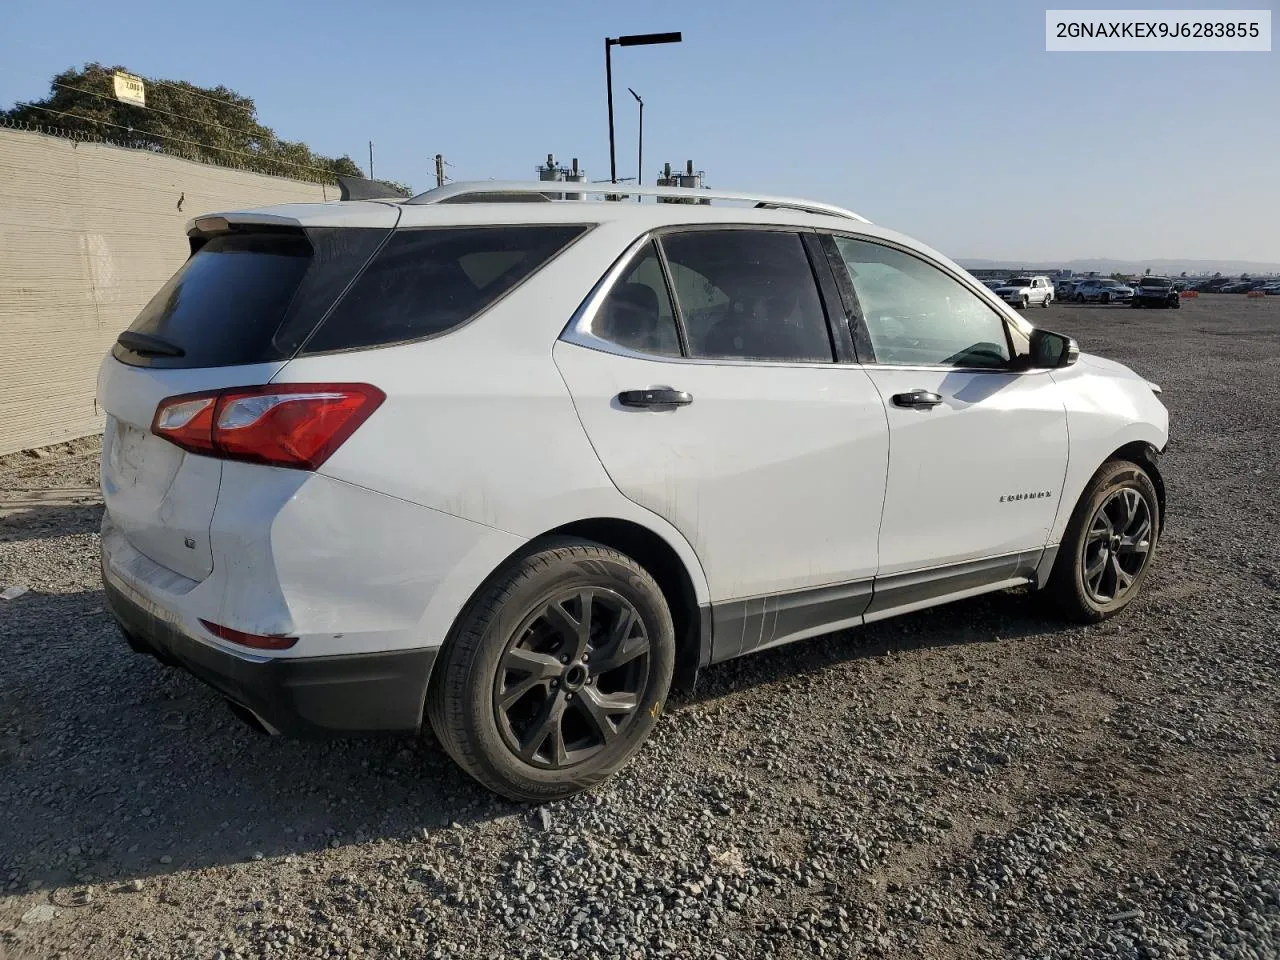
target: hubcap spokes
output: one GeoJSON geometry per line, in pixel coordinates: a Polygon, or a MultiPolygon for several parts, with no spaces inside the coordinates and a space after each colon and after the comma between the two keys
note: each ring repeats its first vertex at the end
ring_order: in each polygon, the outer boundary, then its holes
{"type": "Polygon", "coordinates": [[[647,686],[650,641],[644,623],[634,606],[617,592],[600,586],[567,591],[552,598],[524,621],[503,653],[495,681],[493,700],[498,728],[508,747],[526,763],[556,769],[582,762],[608,746],[634,718],[647,686]]]}
{"type": "Polygon", "coordinates": [[[1151,547],[1152,522],[1148,503],[1136,489],[1126,487],[1112,493],[1097,510],[1090,524],[1084,546],[1083,560],[1084,564],[1083,577],[1085,586],[1092,599],[1099,603],[1112,603],[1128,592],[1136,581],[1148,558],[1151,547]]]}

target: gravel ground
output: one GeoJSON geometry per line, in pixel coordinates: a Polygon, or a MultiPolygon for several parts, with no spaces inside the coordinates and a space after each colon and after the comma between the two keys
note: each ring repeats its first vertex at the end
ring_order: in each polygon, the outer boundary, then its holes
{"type": "Polygon", "coordinates": [[[1280,446],[1280,301],[1217,296],[1190,302],[1180,313],[1059,305],[1031,316],[1163,384],[1175,435],[1165,464],[1172,510],[1147,593],[1121,618],[1086,630],[1043,620],[1025,595],[994,595],[765,653],[703,672],[696,695],[676,699],[653,739],[624,773],[592,794],[534,809],[497,800],[457,772],[432,743],[390,738],[313,744],[262,738],[245,728],[198,682],[127,651],[105,613],[96,570],[95,442],[0,459],[0,585],[27,584],[31,592],[0,604],[0,810],[0,957],[747,957],[1280,957],[1280,546],[1280,446]]]}

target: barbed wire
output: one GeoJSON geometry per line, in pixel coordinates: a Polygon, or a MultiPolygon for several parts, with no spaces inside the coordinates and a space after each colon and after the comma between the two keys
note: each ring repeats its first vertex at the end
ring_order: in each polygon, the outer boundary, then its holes
{"type": "Polygon", "coordinates": [[[260,163],[274,164],[291,168],[311,171],[333,177],[335,183],[337,174],[325,168],[299,164],[265,155],[239,151],[229,148],[142,130],[129,126],[58,110],[31,103],[19,101],[15,104],[19,107],[36,109],[52,114],[123,130],[139,138],[154,138],[211,150],[216,150],[258,161],[260,163]]]}
{"type": "MultiPolygon", "coordinates": [[[[288,176],[266,172],[258,166],[221,160],[194,153],[188,155],[181,153],[160,153],[145,146],[113,139],[97,134],[44,124],[14,119],[0,115],[0,127],[39,134],[77,142],[106,144],[117,148],[135,150],[161,156],[169,156],[179,159],[227,169],[241,170],[262,175],[332,186],[336,184],[336,175],[322,170],[323,176],[298,175],[288,176]]],[[[321,168],[300,168],[306,170],[318,170],[321,168]]]]}

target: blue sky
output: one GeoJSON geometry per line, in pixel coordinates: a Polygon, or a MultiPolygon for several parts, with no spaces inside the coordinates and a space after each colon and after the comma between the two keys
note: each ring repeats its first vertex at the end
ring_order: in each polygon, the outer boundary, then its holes
{"type": "Polygon", "coordinates": [[[1044,49],[1044,8],[1066,3],[799,2],[604,3],[554,5],[492,0],[452,3],[221,0],[217,3],[46,1],[10,5],[0,41],[0,106],[43,96],[54,72],[85,62],[121,63],[143,75],[228,86],[256,99],[262,122],[325,153],[347,153],[365,166],[368,140],[374,140],[376,172],[426,189],[433,181],[431,156],[443,152],[456,179],[527,178],[548,152],[582,159],[592,180],[609,176],[602,38],[621,34],[682,30],[683,44],[614,50],[619,176],[634,175],[637,110],[625,87],[632,86],[646,99],[645,180],[651,183],[662,162],[694,161],[717,187],[802,195],[850,206],[877,222],[908,232],[953,256],[1030,259],[1187,257],[1280,261],[1280,53],[1047,53],[1044,49]]]}

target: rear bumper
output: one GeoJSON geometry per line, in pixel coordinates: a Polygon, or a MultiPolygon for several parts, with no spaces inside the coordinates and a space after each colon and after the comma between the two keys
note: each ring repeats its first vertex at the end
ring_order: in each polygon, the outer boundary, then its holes
{"type": "Polygon", "coordinates": [[[415,731],[421,726],[426,690],[436,649],[411,649],[347,655],[275,659],[230,653],[190,636],[175,623],[153,612],[124,585],[113,580],[104,566],[103,579],[108,606],[135,648],[147,650],[165,662],[182,667],[239,706],[248,710],[271,732],[298,737],[308,737],[415,731]]]}

